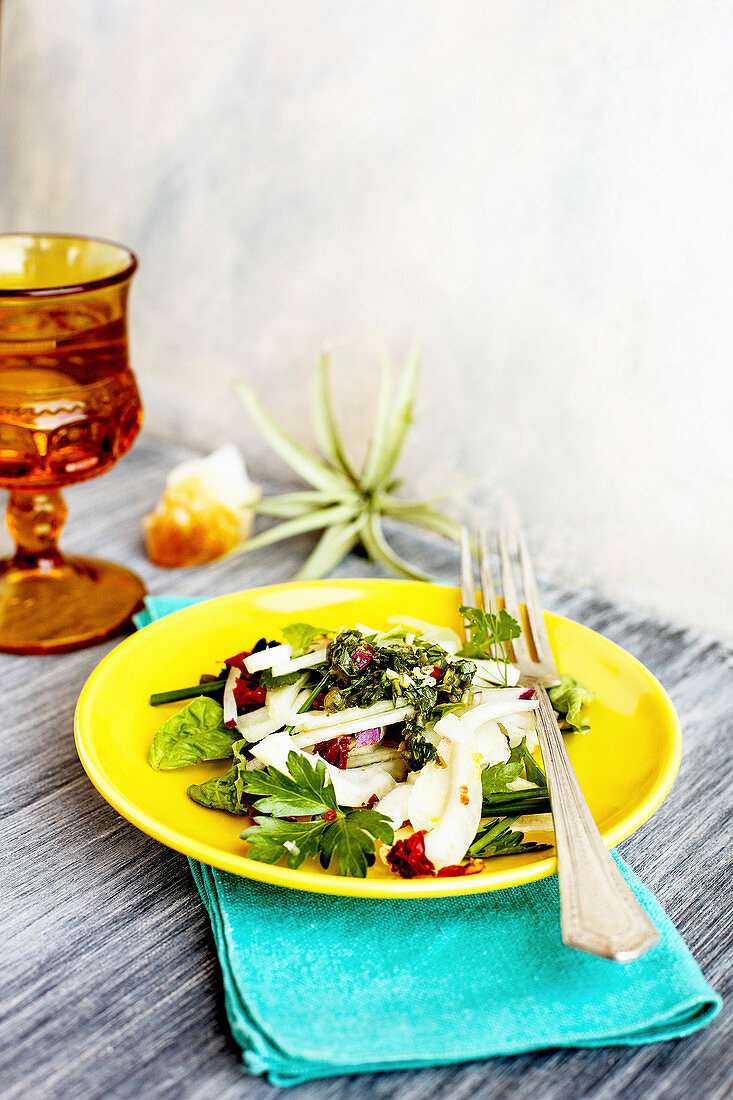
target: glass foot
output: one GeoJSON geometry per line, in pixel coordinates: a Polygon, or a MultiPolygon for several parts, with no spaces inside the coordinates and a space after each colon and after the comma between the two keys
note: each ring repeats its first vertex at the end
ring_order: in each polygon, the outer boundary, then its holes
{"type": "Polygon", "coordinates": [[[43,561],[31,568],[18,567],[12,560],[0,562],[0,651],[18,654],[47,654],[63,652],[95,644],[115,633],[139,606],[145,594],[145,586],[136,575],[122,566],[92,558],[68,557],[54,563],[43,561]]]}

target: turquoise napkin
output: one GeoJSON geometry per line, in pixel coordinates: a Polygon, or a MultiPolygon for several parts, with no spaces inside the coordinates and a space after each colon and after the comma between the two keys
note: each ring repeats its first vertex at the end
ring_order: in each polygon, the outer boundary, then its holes
{"type": "MultiPolygon", "coordinates": [[[[560,940],[557,876],[507,890],[459,898],[399,901],[332,897],[270,887],[189,860],[193,876],[209,915],[222,969],[227,1015],[247,1072],[264,1075],[278,1087],[327,1076],[460,1062],[545,1048],[633,1045],[683,1037],[707,1025],[720,1011],[721,999],[707,983],[668,917],[623,861],[615,855],[622,874],[660,932],[660,942],[635,963],[616,964],[566,948],[560,940]]],[[[146,600],[146,610],[135,618],[138,627],[194,601],[159,597],[146,600]]]]}

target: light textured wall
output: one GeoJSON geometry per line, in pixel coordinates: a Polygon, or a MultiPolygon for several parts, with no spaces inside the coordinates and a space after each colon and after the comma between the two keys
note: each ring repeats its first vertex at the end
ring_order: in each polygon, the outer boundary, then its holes
{"type": "Polygon", "coordinates": [[[321,340],[333,340],[343,416],[356,451],[366,444],[380,341],[402,355],[413,336],[423,338],[426,354],[418,418],[402,468],[411,493],[469,481],[465,510],[508,496],[520,504],[543,566],[712,629],[733,634],[733,597],[728,567],[733,536],[731,329],[733,217],[733,8],[727,0],[591,0],[287,2],[283,0],[4,0],[0,77],[0,216],[3,227],[77,231],[120,239],[140,252],[141,266],[132,299],[134,359],[146,403],[148,429],[207,447],[230,437],[241,444],[255,473],[285,473],[252,431],[231,395],[233,379],[247,377],[293,431],[310,438],[304,421],[307,380],[321,340]]]}

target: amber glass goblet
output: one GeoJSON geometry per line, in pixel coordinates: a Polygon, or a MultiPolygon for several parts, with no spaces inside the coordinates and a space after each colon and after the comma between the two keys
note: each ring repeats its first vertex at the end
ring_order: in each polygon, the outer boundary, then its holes
{"type": "Polygon", "coordinates": [[[0,487],[10,491],[6,520],[17,547],[13,558],[0,562],[0,650],[20,654],[54,653],[90,645],[117,631],[141,602],[145,589],[138,576],[123,567],[96,559],[63,556],[56,543],[67,513],[59,488],[105,473],[130,448],[141,427],[142,407],[128,359],[126,311],[129,285],[137,264],[135,256],[122,246],[101,240],[56,235],[0,234],[0,487]]]}

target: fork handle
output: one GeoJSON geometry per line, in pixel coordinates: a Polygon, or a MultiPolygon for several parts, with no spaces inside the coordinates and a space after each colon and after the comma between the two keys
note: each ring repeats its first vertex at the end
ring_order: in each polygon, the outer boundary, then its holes
{"type": "Polygon", "coordinates": [[[588,808],[569,760],[562,735],[546,690],[534,684],[538,698],[537,726],[552,808],[558,865],[562,938],[565,945],[616,961],[629,961],[638,957],[658,941],[658,932],[632,894],[604,843],[588,808]]]}

